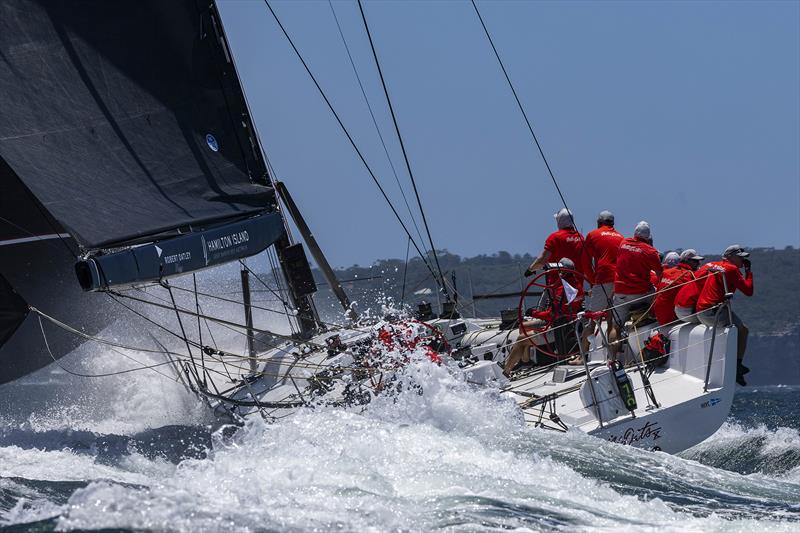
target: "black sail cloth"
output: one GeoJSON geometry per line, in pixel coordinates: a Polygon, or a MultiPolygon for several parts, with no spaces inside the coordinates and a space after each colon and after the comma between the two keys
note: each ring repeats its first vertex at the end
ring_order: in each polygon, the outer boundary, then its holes
{"type": "Polygon", "coordinates": [[[84,1],[32,0],[0,0],[0,155],[47,210],[85,249],[112,246],[188,226],[196,226],[269,210],[274,201],[243,97],[215,12],[208,2],[190,0],[84,1]]]}
{"type": "Polygon", "coordinates": [[[239,82],[224,41],[215,6],[211,0],[0,0],[0,277],[0,384],[16,380],[75,350],[82,350],[83,339],[39,320],[27,305],[78,326],[88,335],[99,334],[120,312],[104,294],[83,292],[73,271],[79,247],[89,251],[164,238],[193,229],[224,228],[224,224],[274,219],[274,198],[239,82]]]}

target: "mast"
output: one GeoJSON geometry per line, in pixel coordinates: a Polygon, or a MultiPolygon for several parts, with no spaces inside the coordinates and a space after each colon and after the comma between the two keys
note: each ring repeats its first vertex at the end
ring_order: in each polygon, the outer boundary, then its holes
{"type": "MultiPolygon", "coordinates": [[[[297,311],[298,326],[302,337],[309,337],[320,328],[324,328],[314,308],[311,296],[317,289],[309,263],[301,244],[293,242],[285,219],[286,234],[275,245],[284,278],[288,285],[290,298],[297,311]]],[[[317,242],[284,184],[270,173],[265,176],[270,184],[279,194],[302,236],[317,264],[349,318],[357,318],[349,299],[340,284],[317,242]]],[[[228,60],[233,66],[233,71],[239,80],[239,84],[243,87],[238,71],[235,67],[236,61],[228,42],[218,9],[215,2],[213,9],[220,23],[215,28],[226,52],[228,60]]],[[[251,141],[266,162],[266,153],[254,121],[250,120],[251,128],[251,141]]],[[[250,107],[246,95],[243,91],[245,106],[249,112],[250,107]]],[[[275,208],[280,212],[280,203],[275,208]]]]}
{"type": "Polygon", "coordinates": [[[276,191],[288,210],[299,230],[319,268],[345,312],[349,319],[356,319],[357,315],[352,306],[349,298],[344,290],[307,224],[285,185],[283,182],[277,181],[275,183],[276,191]]]}

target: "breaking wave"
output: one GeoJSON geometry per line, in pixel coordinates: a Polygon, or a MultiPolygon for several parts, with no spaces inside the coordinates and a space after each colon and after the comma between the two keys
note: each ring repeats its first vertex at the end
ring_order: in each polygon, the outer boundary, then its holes
{"type": "Polygon", "coordinates": [[[770,429],[763,424],[756,427],[745,427],[740,423],[729,421],[721,427],[719,431],[708,440],[681,455],[718,468],[739,472],[744,474],[759,473],[800,482],[800,433],[797,429],[784,427],[770,429]]]}
{"type": "MultiPolygon", "coordinates": [[[[678,456],[648,452],[605,442],[577,432],[559,433],[527,428],[513,404],[490,390],[474,388],[424,357],[406,367],[401,378],[406,384],[397,395],[380,395],[365,407],[337,409],[320,406],[268,425],[256,417],[237,431],[213,429],[210,415],[180,384],[151,372],[133,373],[100,380],[85,380],[52,369],[3,391],[7,405],[24,404],[25,410],[0,414],[0,525],[41,530],[114,528],[224,531],[338,529],[347,531],[424,530],[570,530],[675,531],[796,531],[800,524],[800,437],[794,419],[770,419],[769,425],[753,413],[797,411],[788,393],[766,405],[765,395],[739,394],[733,409],[737,415],[708,440],[678,456]]],[[[97,374],[129,367],[131,362],[99,348],[80,359],[65,359],[68,367],[97,374]]],[[[140,362],[158,362],[154,354],[133,354],[140,362]]]]}
{"type": "MultiPolygon", "coordinates": [[[[706,442],[679,457],[618,446],[574,432],[563,434],[525,428],[512,404],[490,391],[475,389],[453,377],[445,368],[421,360],[409,366],[404,379],[411,379],[421,387],[408,387],[396,396],[379,397],[365,408],[343,410],[319,407],[270,425],[255,418],[233,435],[201,426],[178,426],[130,431],[134,423],[124,424],[125,434],[107,433],[108,423],[101,419],[93,428],[87,418],[81,431],[67,429],[74,420],[4,424],[0,442],[0,524],[35,524],[47,528],[74,529],[279,530],[340,529],[351,531],[526,528],[540,530],[611,528],[626,530],[796,530],[800,516],[800,486],[797,481],[798,433],[788,428],[744,427],[732,421],[706,442]]],[[[162,386],[151,379],[150,391],[162,386]]]]}

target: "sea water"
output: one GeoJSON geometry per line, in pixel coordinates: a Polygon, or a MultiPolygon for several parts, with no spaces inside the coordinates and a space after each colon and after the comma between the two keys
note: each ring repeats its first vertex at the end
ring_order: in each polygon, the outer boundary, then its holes
{"type": "MultiPolygon", "coordinates": [[[[451,372],[422,358],[406,368],[404,377],[418,384],[396,395],[379,396],[366,406],[340,410],[321,406],[269,424],[255,416],[236,432],[218,430],[206,408],[169,376],[146,371],[96,379],[72,377],[56,366],[0,391],[0,527],[34,531],[108,528],[128,530],[234,531],[268,530],[419,531],[438,529],[458,531],[540,530],[689,531],[800,531],[800,389],[789,387],[738,388],[730,419],[712,438],[677,456],[612,444],[576,431],[562,433],[526,427],[514,405],[493,391],[470,386],[451,372]]],[[[88,357],[62,359],[65,368],[99,374],[131,367],[132,361],[100,346],[88,357]]],[[[158,362],[156,354],[135,354],[140,363],[158,362]]]]}

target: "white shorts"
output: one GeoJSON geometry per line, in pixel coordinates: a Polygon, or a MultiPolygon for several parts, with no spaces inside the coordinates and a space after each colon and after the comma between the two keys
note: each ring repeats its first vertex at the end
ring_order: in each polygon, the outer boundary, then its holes
{"type": "Polygon", "coordinates": [[[648,292],[640,294],[614,294],[613,301],[614,307],[612,319],[615,319],[619,325],[623,326],[630,317],[632,308],[647,307],[652,301],[654,297],[654,293],[652,290],[648,292]]]}
{"type": "MultiPolygon", "coordinates": [[[[744,325],[741,319],[735,312],[728,313],[726,309],[722,309],[719,314],[718,323],[717,325],[723,327],[731,324],[729,319],[732,319],[733,323],[738,328],[740,328],[744,325]]],[[[711,308],[700,312],[696,315],[699,322],[709,327],[713,327],[717,310],[716,308],[711,308]]]]}
{"type": "Polygon", "coordinates": [[[587,310],[596,312],[605,310],[611,307],[611,302],[613,301],[614,287],[614,282],[597,285],[593,285],[586,305],[587,310]]]}
{"type": "Polygon", "coordinates": [[[699,323],[699,319],[695,313],[693,308],[681,307],[676,306],[674,309],[676,315],[681,321],[689,323],[699,323]]]}

